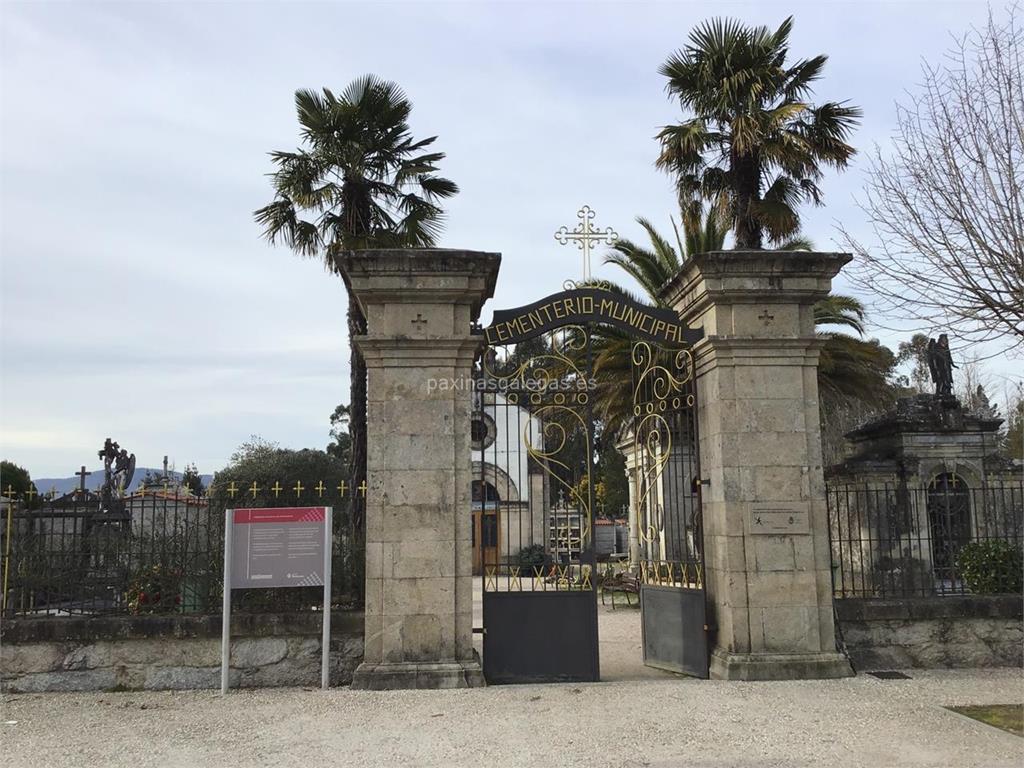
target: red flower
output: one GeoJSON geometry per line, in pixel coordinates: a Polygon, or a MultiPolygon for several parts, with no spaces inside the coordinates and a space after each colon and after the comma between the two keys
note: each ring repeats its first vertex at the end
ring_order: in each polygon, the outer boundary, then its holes
{"type": "Polygon", "coordinates": [[[147,599],[147,597],[146,593],[140,591],[139,596],[139,602],[142,603],[146,603],[147,599]]]}

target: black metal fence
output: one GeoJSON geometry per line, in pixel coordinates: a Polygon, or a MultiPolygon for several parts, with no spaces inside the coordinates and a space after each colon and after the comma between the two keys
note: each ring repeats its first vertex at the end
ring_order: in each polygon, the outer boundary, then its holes
{"type": "Polygon", "coordinates": [[[973,487],[952,473],[937,476],[925,487],[911,488],[904,484],[831,485],[827,490],[833,582],[835,597],[921,597],[971,594],[1020,593],[1024,568],[1021,551],[1024,540],[1024,482],[986,482],[973,487]]]}
{"type": "MultiPolygon", "coordinates": [[[[327,489],[300,485],[301,493],[271,487],[225,487],[197,497],[183,490],[148,489],[105,504],[97,495],[86,492],[49,500],[4,503],[0,523],[0,573],[2,580],[2,613],[5,617],[130,614],[217,613],[221,611],[225,509],[248,507],[333,506],[334,544],[332,555],[332,592],[335,606],[348,606],[359,601],[363,572],[361,549],[349,528],[347,510],[351,492],[347,487],[327,489]]],[[[234,611],[275,612],[318,610],[322,607],[322,587],[235,590],[234,611]]]]}

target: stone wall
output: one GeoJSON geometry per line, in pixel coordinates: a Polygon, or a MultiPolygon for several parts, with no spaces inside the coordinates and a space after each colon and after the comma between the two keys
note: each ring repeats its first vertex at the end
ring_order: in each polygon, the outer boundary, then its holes
{"type": "Polygon", "coordinates": [[[837,599],[835,603],[843,641],[857,671],[889,669],[1009,666],[1020,667],[1024,662],[1024,612],[1020,595],[893,599],[837,599]]]}
{"type": "MultiPolygon", "coordinates": [[[[220,688],[221,616],[142,616],[18,618],[4,621],[0,635],[0,686],[4,692],[127,690],[151,690],[220,688]]],[[[232,647],[230,681],[231,687],[320,686],[321,626],[319,613],[239,615],[232,616],[232,647]]],[[[335,612],[332,617],[331,658],[331,685],[348,684],[363,655],[363,615],[356,612],[335,612]]]]}

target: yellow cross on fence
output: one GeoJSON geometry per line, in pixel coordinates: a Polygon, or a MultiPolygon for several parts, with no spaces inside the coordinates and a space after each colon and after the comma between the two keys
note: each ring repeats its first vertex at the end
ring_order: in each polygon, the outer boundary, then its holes
{"type": "Polygon", "coordinates": [[[342,498],[346,493],[348,487],[345,481],[343,479],[337,488],[342,498]]]}
{"type": "Polygon", "coordinates": [[[29,488],[25,493],[26,498],[30,501],[37,495],[38,495],[36,490],[34,486],[30,484],[29,488]]]}
{"type": "Polygon", "coordinates": [[[294,487],[296,493],[297,499],[301,494],[304,489],[301,483],[301,480],[299,480],[294,487]]]}
{"type": "Polygon", "coordinates": [[[13,486],[9,483],[5,491],[5,495],[8,499],[12,501],[14,500],[13,491],[13,486]]]}
{"type": "Polygon", "coordinates": [[[366,494],[367,488],[366,480],[364,479],[358,488],[360,492],[362,497],[365,498],[366,494]]]}
{"type": "Polygon", "coordinates": [[[325,487],[321,479],[314,488],[318,493],[318,497],[322,498],[325,487]]]}
{"type": "Polygon", "coordinates": [[[249,490],[254,500],[256,498],[257,494],[261,489],[257,485],[256,481],[253,481],[249,490]]]}
{"type": "Polygon", "coordinates": [[[278,498],[279,494],[283,489],[283,488],[278,481],[275,481],[275,484],[269,489],[275,493],[275,499],[278,498]]]}
{"type": "Polygon", "coordinates": [[[228,486],[227,491],[233,500],[238,490],[235,481],[231,481],[228,486]]]}

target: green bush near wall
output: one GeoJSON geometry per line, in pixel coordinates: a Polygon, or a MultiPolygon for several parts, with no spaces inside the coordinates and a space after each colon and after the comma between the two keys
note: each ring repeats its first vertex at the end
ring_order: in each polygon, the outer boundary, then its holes
{"type": "Polygon", "coordinates": [[[535,568],[542,568],[545,564],[545,556],[544,547],[538,544],[535,544],[522,548],[517,555],[517,564],[521,569],[520,574],[526,576],[533,576],[535,568]]]}
{"type": "Polygon", "coordinates": [[[1024,558],[1021,548],[1005,541],[995,540],[991,541],[970,542],[961,549],[956,560],[956,570],[974,594],[1020,594],[1024,585],[1024,558]]]}

